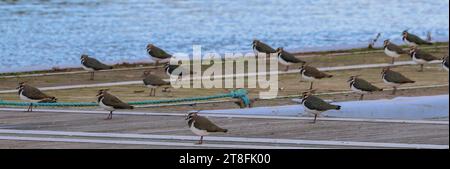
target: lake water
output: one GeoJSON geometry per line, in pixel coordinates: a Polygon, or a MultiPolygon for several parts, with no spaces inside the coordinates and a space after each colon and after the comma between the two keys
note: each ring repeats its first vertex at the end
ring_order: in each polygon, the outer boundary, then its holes
{"type": "Polygon", "coordinates": [[[145,48],[148,43],[152,43],[172,53],[181,52],[192,53],[192,44],[202,45],[203,52],[251,52],[251,41],[256,38],[276,47],[281,46],[290,51],[299,51],[364,46],[379,32],[383,33],[381,39],[389,38],[397,42],[401,41],[401,32],[406,29],[425,38],[429,30],[435,40],[448,41],[449,33],[449,0],[374,0],[285,0],[275,1],[253,0],[162,0],[147,1],[141,0],[88,0],[0,0],[0,72],[32,70],[55,67],[78,66],[80,54],[86,53],[109,63],[141,61],[149,60],[145,48]]]}

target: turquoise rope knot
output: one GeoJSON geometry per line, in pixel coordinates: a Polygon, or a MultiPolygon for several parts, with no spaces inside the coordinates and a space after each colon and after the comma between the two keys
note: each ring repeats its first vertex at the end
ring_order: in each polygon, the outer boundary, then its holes
{"type": "Polygon", "coordinates": [[[250,103],[250,100],[248,96],[248,91],[244,89],[239,89],[237,90],[231,91],[230,94],[232,98],[238,98],[242,100],[246,107],[249,107],[250,103]]]}

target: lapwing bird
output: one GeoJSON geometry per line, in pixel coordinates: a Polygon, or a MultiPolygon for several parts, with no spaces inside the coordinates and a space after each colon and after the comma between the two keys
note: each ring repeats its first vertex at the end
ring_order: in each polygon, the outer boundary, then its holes
{"type": "Polygon", "coordinates": [[[358,76],[351,76],[348,81],[350,84],[350,86],[351,90],[355,92],[360,94],[360,99],[358,100],[363,100],[364,95],[370,93],[377,91],[382,91],[383,89],[377,87],[372,84],[364,79],[358,78],[358,76]]]}
{"type": "Polygon", "coordinates": [[[302,65],[299,69],[300,69],[300,73],[303,79],[310,82],[310,91],[313,87],[313,83],[316,79],[317,80],[325,78],[330,78],[334,76],[332,75],[327,74],[323,72],[322,72],[316,68],[311,66],[306,65],[302,65]]]}
{"type": "Polygon", "coordinates": [[[392,58],[391,64],[394,64],[396,58],[400,57],[401,54],[405,54],[406,53],[402,48],[391,42],[390,41],[389,39],[388,39],[384,41],[384,53],[392,58]]]}
{"type": "Polygon", "coordinates": [[[448,54],[446,57],[445,55],[442,59],[442,65],[445,70],[449,71],[449,59],[447,58],[449,58],[448,54]]]}
{"type": "Polygon", "coordinates": [[[388,85],[393,87],[393,90],[392,95],[395,95],[398,85],[399,86],[403,84],[411,83],[415,83],[415,81],[411,80],[400,73],[396,72],[392,70],[391,71],[389,67],[385,67],[387,68],[383,68],[382,72],[381,72],[384,83],[388,85]]]}
{"type": "Polygon", "coordinates": [[[107,92],[107,90],[103,89],[101,90],[99,90],[97,96],[97,101],[100,107],[110,112],[108,116],[105,120],[109,120],[112,119],[113,111],[115,111],[117,109],[134,109],[134,107],[122,101],[113,95],[107,92]]]}
{"type": "Polygon", "coordinates": [[[258,57],[258,53],[263,53],[267,55],[265,56],[270,56],[271,53],[276,53],[276,50],[271,47],[268,45],[260,41],[255,39],[254,41],[253,39],[252,47],[254,52],[256,56],[257,57],[258,57]]]}
{"type": "Polygon", "coordinates": [[[94,80],[94,72],[100,70],[112,69],[113,67],[102,63],[96,59],[88,56],[89,55],[82,55],[81,58],[81,62],[83,69],[84,69],[90,72],[91,74],[90,80],[94,80]]]}
{"type": "Polygon", "coordinates": [[[318,115],[319,115],[323,112],[330,110],[340,110],[341,108],[341,106],[328,103],[323,100],[322,99],[312,95],[312,94],[311,90],[310,92],[305,92],[303,93],[303,97],[301,101],[301,103],[305,109],[306,112],[309,113],[314,114],[314,119],[313,123],[315,123],[318,115]]]}
{"type": "Polygon", "coordinates": [[[427,45],[432,45],[432,43],[424,40],[419,37],[416,35],[412,34],[405,30],[402,34],[403,36],[402,40],[409,46],[427,45]]]}
{"type": "Polygon", "coordinates": [[[412,59],[415,63],[420,64],[420,69],[417,71],[422,72],[423,70],[424,64],[436,60],[440,60],[440,59],[426,52],[421,50],[414,46],[415,47],[411,47],[410,52],[409,52],[412,59]]]}
{"type": "MultiPolygon", "coordinates": [[[[166,63],[164,67],[166,73],[169,77],[173,76],[177,76],[179,81],[183,76],[188,74],[187,70],[183,69],[184,68],[179,66],[181,65],[172,65],[168,63],[166,63]],[[177,69],[179,68],[179,73],[177,72],[176,71],[174,75],[174,71],[177,69]]],[[[192,70],[190,70],[189,72],[189,76],[190,75],[194,74],[192,70]]]]}
{"type": "Polygon", "coordinates": [[[278,55],[278,59],[279,63],[280,63],[286,66],[285,72],[289,70],[289,65],[296,64],[300,63],[305,64],[306,62],[297,58],[292,54],[284,50],[283,48],[279,47],[276,51],[278,55]]]}
{"type": "Polygon", "coordinates": [[[151,58],[155,60],[155,65],[158,65],[160,61],[161,62],[164,62],[169,60],[172,56],[162,49],[157,47],[156,46],[152,44],[148,44],[147,47],[147,51],[151,58]]]}
{"type": "Polygon", "coordinates": [[[57,102],[57,98],[52,96],[50,96],[42,92],[38,89],[32,86],[28,85],[23,82],[21,82],[17,88],[18,90],[18,94],[21,100],[28,102],[30,102],[30,104],[27,110],[27,112],[32,112],[33,110],[33,103],[53,103],[57,102]]]}
{"type": "Polygon", "coordinates": [[[201,116],[198,115],[198,111],[193,111],[195,112],[191,112],[187,115],[186,120],[188,121],[188,125],[191,131],[195,134],[201,137],[198,143],[196,144],[202,144],[203,142],[203,137],[209,135],[210,133],[217,132],[223,132],[225,133],[229,130],[219,127],[215,124],[205,117],[201,116]]]}
{"type": "Polygon", "coordinates": [[[156,96],[156,91],[158,87],[164,87],[166,88],[162,91],[166,91],[166,90],[171,83],[165,81],[158,76],[151,74],[151,72],[149,71],[144,71],[143,76],[144,77],[143,81],[144,85],[151,89],[149,95],[150,96],[156,96]]]}

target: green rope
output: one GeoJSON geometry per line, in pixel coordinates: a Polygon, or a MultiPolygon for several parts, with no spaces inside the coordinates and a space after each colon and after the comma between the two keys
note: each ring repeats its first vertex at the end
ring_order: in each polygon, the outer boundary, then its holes
{"type": "MultiPolygon", "coordinates": [[[[243,89],[239,89],[237,90],[232,91],[229,93],[221,94],[210,96],[206,96],[187,98],[182,98],[163,100],[147,100],[143,101],[127,102],[131,105],[138,105],[159,104],[168,103],[187,102],[207,100],[223,98],[229,97],[242,99],[245,105],[248,106],[250,102],[248,97],[247,94],[248,94],[247,90],[243,89]]],[[[81,107],[98,106],[98,104],[94,102],[63,102],[59,103],[33,103],[34,106],[55,107],[81,107]]],[[[6,101],[0,100],[0,106],[29,106],[30,104],[31,103],[23,102],[16,102],[6,101]]]]}

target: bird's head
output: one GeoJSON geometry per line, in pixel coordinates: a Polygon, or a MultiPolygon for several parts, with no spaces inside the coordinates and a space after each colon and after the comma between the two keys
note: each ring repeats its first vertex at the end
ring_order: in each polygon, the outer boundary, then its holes
{"type": "Polygon", "coordinates": [[[260,41],[256,39],[254,39],[252,43],[252,45],[256,46],[260,41]]]}
{"type": "Polygon", "coordinates": [[[355,81],[355,79],[359,76],[361,75],[353,75],[355,76],[350,76],[348,80],[346,81],[349,82],[355,81]]]}
{"type": "Polygon", "coordinates": [[[301,100],[302,99],[301,103],[303,104],[306,99],[313,94],[316,90],[317,89],[310,89],[312,90],[304,91],[302,94],[301,100]]]}
{"type": "Polygon", "coordinates": [[[155,47],[154,46],[153,44],[148,44],[146,48],[148,50],[149,50],[155,47]]]}
{"type": "Polygon", "coordinates": [[[301,67],[299,67],[300,73],[301,74],[305,72],[305,69],[308,65],[308,63],[304,62],[306,63],[302,63],[301,67]]]}
{"type": "Polygon", "coordinates": [[[384,45],[382,46],[387,47],[385,46],[389,45],[390,41],[391,40],[387,39],[385,40],[384,41],[384,45]]]}
{"type": "Polygon", "coordinates": [[[97,94],[96,96],[98,97],[103,96],[106,92],[107,94],[108,89],[100,89],[97,94]]]}
{"type": "Polygon", "coordinates": [[[404,37],[407,37],[408,35],[408,31],[406,30],[405,29],[402,33],[403,38],[404,37]]]}
{"type": "Polygon", "coordinates": [[[88,55],[84,54],[82,55],[81,55],[80,59],[83,60],[87,59],[88,57],[88,55]]]}
{"type": "Polygon", "coordinates": [[[284,51],[283,47],[280,47],[276,49],[276,53],[280,53],[284,51]]]}
{"type": "Polygon", "coordinates": [[[384,74],[391,69],[390,68],[388,65],[388,67],[384,67],[381,72],[381,74],[384,74]]]}
{"type": "Polygon", "coordinates": [[[186,116],[185,120],[191,120],[195,118],[196,116],[197,118],[198,112],[199,111],[193,111],[189,112],[186,116]]]}
{"type": "Polygon", "coordinates": [[[25,82],[19,82],[18,85],[19,86],[15,89],[20,89],[24,88],[25,84],[25,82]]]}

